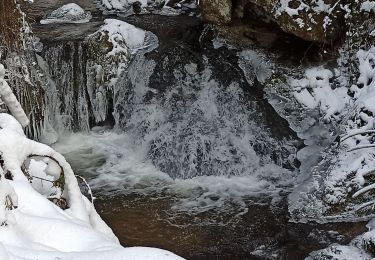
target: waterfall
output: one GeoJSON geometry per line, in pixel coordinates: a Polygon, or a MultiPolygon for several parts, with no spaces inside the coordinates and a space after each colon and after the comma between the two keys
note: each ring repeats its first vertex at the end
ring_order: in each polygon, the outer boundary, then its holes
{"type": "Polygon", "coordinates": [[[115,128],[124,133],[132,140],[132,146],[161,171],[173,178],[188,179],[197,176],[213,175],[218,176],[246,176],[274,164],[290,169],[294,168],[295,153],[296,149],[293,145],[295,137],[284,120],[278,116],[261,96],[257,79],[250,82],[239,65],[237,52],[224,47],[217,48],[213,47],[211,34],[192,31],[190,36],[182,41],[170,43],[169,47],[162,46],[154,52],[157,40],[153,34],[148,34],[148,41],[152,47],[139,50],[129,61],[119,75],[108,76],[108,61],[98,62],[98,57],[93,55],[92,46],[86,42],[61,42],[48,46],[42,54],[49,83],[46,92],[46,128],[51,125],[58,132],[87,131],[97,125],[102,125],[111,120],[115,121],[115,128]]]}
{"type": "Polygon", "coordinates": [[[204,42],[208,40],[202,40],[201,46],[188,43],[177,43],[175,47],[146,55],[142,53],[136,56],[127,69],[121,76],[115,88],[114,102],[115,106],[114,113],[118,127],[131,136],[135,145],[144,151],[146,157],[163,172],[167,172],[171,177],[188,179],[197,176],[209,175],[224,176],[241,176],[251,174],[263,166],[271,163],[292,168],[294,148],[291,143],[293,136],[291,132],[285,134],[285,124],[281,118],[275,118],[276,131],[270,129],[265,101],[254,95],[254,86],[249,85],[241,69],[233,64],[237,64],[236,52],[225,48],[215,49],[204,42]],[[194,47],[201,50],[193,51],[194,47]]]}

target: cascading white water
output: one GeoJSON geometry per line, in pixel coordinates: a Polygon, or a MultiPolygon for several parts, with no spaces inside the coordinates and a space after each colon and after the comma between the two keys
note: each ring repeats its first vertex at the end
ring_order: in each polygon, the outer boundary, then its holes
{"type": "MultiPolygon", "coordinates": [[[[192,55],[190,43],[176,43],[170,51],[150,52],[156,47],[155,38],[150,37],[151,48],[141,50],[135,55],[108,92],[107,96],[113,103],[113,114],[116,124],[114,130],[64,136],[54,147],[66,155],[78,174],[86,176],[95,190],[104,193],[121,192],[162,193],[181,198],[175,208],[205,210],[215,207],[221,207],[229,201],[245,209],[244,198],[263,196],[278,193],[292,184],[293,173],[282,166],[292,167],[296,148],[291,144],[294,139],[291,133],[285,134],[285,126],[280,118],[270,119],[272,112],[261,98],[256,97],[237,62],[237,52],[224,49],[219,50],[204,45],[198,55],[192,55]]],[[[87,59],[83,44],[67,42],[47,49],[44,54],[49,70],[51,83],[47,91],[47,119],[56,127],[58,132],[87,131],[95,120],[94,114],[109,114],[96,108],[109,108],[110,101],[100,107],[89,92],[98,87],[95,78],[99,72],[90,73],[91,68],[98,67],[87,59]]]]}
{"type": "Polygon", "coordinates": [[[275,163],[281,165],[289,155],[289,151],[283,151],[282,146],[287,147],[287,141],[274,138],[268,128],[261,123],[263,119],[257,101],[249,100],[243,88],[241,80],[235,79],[226,87],[216,79],[211,71],[218,68],[212,68],[207,60],[203,65],[203,69],[198,69],[199,65],[195,63],[182,64],[174,68],[172,73],[174,79],[172,85],[166,84],[158,89],[151,86],[149,81],[155,69],[155,62],[139,56],[134,61],[118,83],[117,88],[115,115],[119,126],[131,137],[135,145],[143,148],[146,156],[161,170],[168,173],[173,178],[182,178],[186,179],[201,175],[236,176],[250,175],[265,165],[275,163]]]}

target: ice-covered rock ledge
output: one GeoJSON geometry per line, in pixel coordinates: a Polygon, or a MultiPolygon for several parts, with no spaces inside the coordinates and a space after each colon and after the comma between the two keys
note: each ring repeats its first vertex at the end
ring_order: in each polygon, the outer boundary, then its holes
{"type": "Polygon", "coordinates": [[[112,231],[104,222],[97,213],[92,203],[81,194],[77,180],[70,166],[62,155],[58,153],[48,146],[29,139],[24,134],[21,123],[25,126],[28,122],[27,118],[15,97],[9,90],[7,83],[4,79],[4,68],[0,64],[0,95],[15,117],[0,112],[0,260],[21,259],[37,259],[41,260],[60,259],[104,259],[183,259],[172,253],[160,249],[139,247],[123,248],[112,231]]]}

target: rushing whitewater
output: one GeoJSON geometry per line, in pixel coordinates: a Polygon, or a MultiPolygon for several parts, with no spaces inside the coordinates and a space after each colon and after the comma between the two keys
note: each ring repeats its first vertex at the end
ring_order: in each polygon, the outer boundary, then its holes
{"type": "Polygon", "coordinates": [[[239,62],[239,53],[235,50],[213,44],[212,30],[194,26],[186,32],[183,40],[171,38],[159,46],[156,36],[148,32],[142,34],[145,39],[143,45],[127,53],[126,62],[122,62],[118,74],[109,79],[105,69],[111,68],[110,72],[114,72],[115,65],[112,60],[107,64],[95,64],[99,61],[90,55],[90,46],[80,42],[65,42],[51,45],[44,50],[50,82],[47,92],[47,118],[45,136],[59,133],[65,137],[56,145],[56,149],[65,154],[81,173],[86,176],[97,192],[166,192],[170,195],[180,194],[184,207],[195,208],[205,206],[221,206],[228,200],[242,206],[244,197],[256,197],[268,194],[276,195],[290,186],[294,176],[296,146],[296,137],[285,122],[262,97],[259,79],[266,80],[270,73],[266,63],[256,67],[253,74],[244,74],[242,67],[260,65],[259,55],[250,55],[248,60],[239,62]],[[87,131],[93,127],[92,134],[80,134],[67,137],[64,133],[72,130],[87,131]],[[114,121],[114,130],[102,132],[114,121]]]}

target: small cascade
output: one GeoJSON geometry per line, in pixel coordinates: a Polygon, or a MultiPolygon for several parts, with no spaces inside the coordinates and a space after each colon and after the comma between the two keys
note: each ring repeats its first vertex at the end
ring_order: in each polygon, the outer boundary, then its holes
{"type": "MultiPolygon", "coordinates": [[[[270,176],[262,171],[271,172],[272,165],[277,165],[292,169],[294,165],[295,148],[292,141],[297,139],[284,120],[278,116],[261,96],[258,80],[251,87],[241,69],[233,64],[239,64],[236,51],[225,48],[215,49],[212,45],[212,38],[204,36],[200,38],[200,33],[192,31],[190,39],[183,42],[176,42],[173,47],[146,54],[139,53],[121,76],[115,88],[115,117],[118,127],[131,136],[135,146],[143,150],[145,158],[150,159],[157,168],[175,178],[187,179],[205,175],[228,176],[240,176],[256,174],[270,176]]],[[[265,74],[264,70],[258,73],[265,74]]]]}
{"type": "MultiPolygon", "coordinates": [[[[40,60],[50,81],[46,90],[46,136],[55,132],[89,131],[92,127],[113,124],[133,140],[131,145],[137,148],[145,160],[149,160],[160,170],[173,178],[189,179],[198,176],[210,175],[221,176],[244,176],[253,174],[273,178],[274,166],[294,169],[296,149],[293,142],[297,139],[285,120],[281,118],[263,98],[261,87],[256,74],[267,75],[267,67],[257,68],[253,81],[249,81],[249,75],[245,75],[239,64],[237,51],[224,47],[214,48],[212,31],[197,25],[186,30],[183,40],[165,42],[154,52],[158,40],[153,34],[147,33],[144,47],[138,49],[121,62],[108,58],[108,50],[112,48],[105,38],[103,42],[93,40],[57,42],[45,47],[40,60]],[[120,67],[118,71],[113,70],[120,67]]],[[[50,137],[49,142],[57,141],[50,137]]]]}

